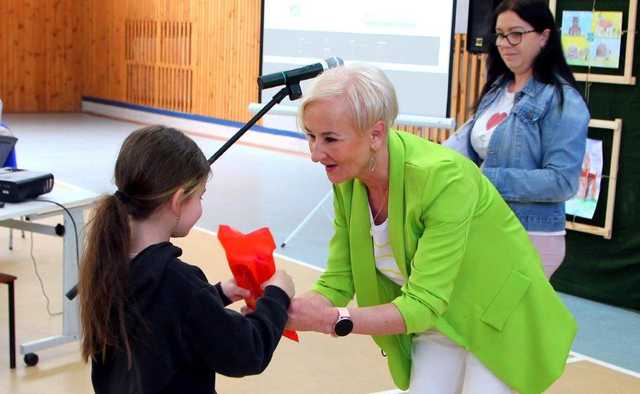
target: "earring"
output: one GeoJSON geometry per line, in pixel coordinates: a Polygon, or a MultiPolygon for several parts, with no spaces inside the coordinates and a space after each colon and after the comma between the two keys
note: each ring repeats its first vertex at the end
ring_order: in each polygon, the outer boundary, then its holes
{"type": "Polygon", "coordinates": [[[375,170],[376,162],[375,152],[373,149],[372,152],[369,158],[368,163],[368,169],[371,173],[372,172],[375,170]]]}

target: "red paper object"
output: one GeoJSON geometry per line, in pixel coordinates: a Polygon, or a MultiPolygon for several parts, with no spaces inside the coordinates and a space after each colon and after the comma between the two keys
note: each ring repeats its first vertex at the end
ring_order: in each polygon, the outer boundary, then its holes
{"type": "MultiPolygon", "coordinates": [[[[273,257],[273,252],[276,246],[272,236],[268,228],[262,228],[247,234],[243,234],[226,225],[220,225],[218,231],[218,238],[225,251],[229,266],[238,286],[250,290],[251,296],[245,300],[248,307],[255,309],[257,299],[263,295],[261,284],[271,278],[275,272],[275,265],[273,257]]],[[[283,335],[292,340],[299,341],[297,333],[291,330],[285,330],[283,335]]]]}

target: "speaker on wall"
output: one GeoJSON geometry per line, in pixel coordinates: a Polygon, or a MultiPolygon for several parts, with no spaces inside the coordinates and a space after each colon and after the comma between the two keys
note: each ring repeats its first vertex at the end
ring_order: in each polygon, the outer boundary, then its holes
{"type": "Polygon", "coordinates": [[[493,11],[502,0],[469,0],[469,8],[467,30],[467,51],[474,53],[488,52],[488,43],[489,35],[493,33],[493,26],[491,26],[491,22],[493,11]]]}

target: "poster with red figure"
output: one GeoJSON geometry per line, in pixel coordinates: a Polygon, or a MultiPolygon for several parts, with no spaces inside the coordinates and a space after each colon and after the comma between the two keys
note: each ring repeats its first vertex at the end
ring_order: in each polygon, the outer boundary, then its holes
{"type": "Polygon", "coordinates": [[[595,211],[600,193],[603,163],[603,145],[601,140],[596,140],[588,138],[577,192],[573,198],[566,202],[565,208],[567,215],[579,216],[583,218],[592,219],[595,211]]]}

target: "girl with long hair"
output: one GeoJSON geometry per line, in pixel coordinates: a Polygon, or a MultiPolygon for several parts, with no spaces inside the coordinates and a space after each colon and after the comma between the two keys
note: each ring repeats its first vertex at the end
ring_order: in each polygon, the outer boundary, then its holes
{"type": "Polygon", "coordinates": [[[248,291],[237,286],[233,280],[211,285],[201,270],[180,260],[181,250],[170,242],[170,237],[185,237],[203,213],[201,201],[210,172],[207,160],[195,142],[177,130],[160,126],[151,126],[135,131],[127,137],[122,146],[115,167],[116,193],[103,198],[98,204],[87,237],[87,244],[80,269],[79,294],[82,331],[82,355],[92,361],[92,382],[96,393],[212,393],[215,389],[215,372],[234,377],[259,373],[267,367],[287,321],[287,309],[294,292],[294,285],[286,273],[280,270],[265,285],[264,297],[259,300],[255,310],[245,316],[224,307],[248,295],[248,291]]]}

